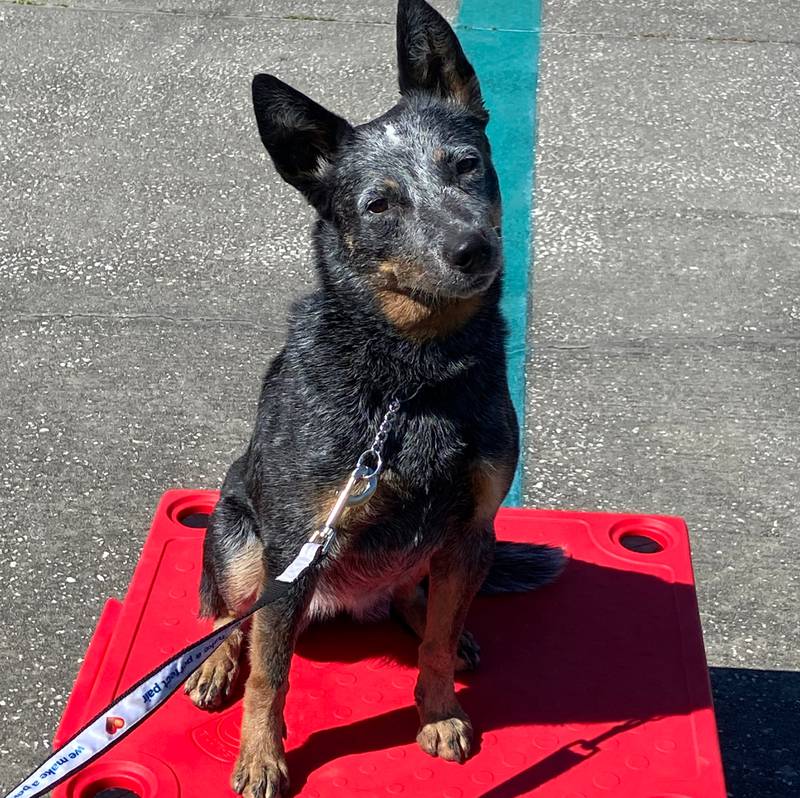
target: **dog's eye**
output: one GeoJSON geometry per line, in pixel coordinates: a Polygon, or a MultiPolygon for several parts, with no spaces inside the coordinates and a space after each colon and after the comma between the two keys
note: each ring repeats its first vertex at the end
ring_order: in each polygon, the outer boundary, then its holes
{"type": "Polygon", "coordinates": [[[375,214],[379,214],[383,213],[388,210],[389,206],[388,200],[385,198],[379,198],[370,202],[367,206],[367,210],[371,213],[375,214]]]}
{"type": "Polygon", "coordinates": [[[474,156],[469,156],[459,160],[456,164],[456,170],[459,175],[465,175],[474,172],[479,167],[480,163],[479,159],[474,156]]]}

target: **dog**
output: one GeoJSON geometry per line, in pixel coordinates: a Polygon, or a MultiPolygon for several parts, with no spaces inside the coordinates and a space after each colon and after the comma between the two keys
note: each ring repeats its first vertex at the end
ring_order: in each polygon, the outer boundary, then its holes
{"type": "MultiPolygon", "coordinates": [[[[286,343],[265,374],[250,446],[229,470],[205,535],[200,614],[224,625],[258,596],[267,575],[278,575],[323,522],[359,456],[371,441],[392,397],[405,397],[384,454],[387,464],[374,497],[362,506],[348,508],[338,525],[336,541],[311,586],[297,586],[287,597],[258,611],[249,632],[250,673],[245,688],[240,751],[232,779],[233,790],[249,798],[277,797],[288,789],[283,716],[295,639],[307,623],[346,611],[363,620],[392,611],[420,638],[415,696],[420,722],[417,739],[424,752],[460,762],[470,753],[473,729],[454,692],[454,670],[478,665],[478,646],[462,625],[475,593],[526,590],[551,581],[562,567],[562,551],[543,546],[496,543],[492,521],[510,486],[517,462],[519,430],[505,375],[505,326],[499,310],[502,265],[500,192],[485,131],[488,117],[476,75],[447,20],[422,0],[400,0],[396,19],[400,101],[384,115],[356,127],[271,75],[256,75],[251,87],[259,134],[279,174],[306,197],[318,214],[312,237],[319,288],[292,306],[286,343]]],[[[225,700],[237,675],[245,639],[238,631],[187,681],[186,690],[197,707],[214,708],[225,700]]]]}

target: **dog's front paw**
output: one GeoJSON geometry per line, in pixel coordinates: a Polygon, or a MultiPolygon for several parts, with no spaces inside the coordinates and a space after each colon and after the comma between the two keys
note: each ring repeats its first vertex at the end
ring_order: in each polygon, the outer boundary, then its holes
{"type": "Polygon", "coordinates": [[[454,717],[423,724],[418,732],[417,741],[423,751],[433,756],[437,756],[450,761],[462,762],[469,756],[473,733],[471,724],[467,718],[454,717]]]}
{"type": "Polygon", "coordinates": [[[230,693],[239,671],[238,657],[232,656],[223,650],[218,650],[188,679],[184,689],[195,705],[202,709],[214,709],[221,706],[230,693]]]}
{"type": "Polygon", "coordinates": [[[245,798],[277,798],[285,794],[289,786],[288,771],[286,762],[282,755],[272,756],[263,753],[257,754],[243,749],[240,754],[231,781],[233,790],[245,798]]]}
{"type": "Polygon", "coordinates": [[[480,663],[480,647],[475,638],[469,631],[464,630],[461,635],[459,640],[455,665],[456,672],[465,671],[471,671],[476,669],[480,663]]]}

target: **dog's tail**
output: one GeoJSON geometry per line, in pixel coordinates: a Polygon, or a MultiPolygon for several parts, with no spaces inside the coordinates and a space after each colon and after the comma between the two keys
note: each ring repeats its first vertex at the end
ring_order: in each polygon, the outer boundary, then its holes
{"type": "Polygon", "coordinates": [[[507,593],[526,592],[550,583],[559,576],[566,564],[567,557],[562,549],[550,546],[504,541],[498,541],[496,545],[494,559],[489,572],[479,592],[485,595],[507,593]]]}

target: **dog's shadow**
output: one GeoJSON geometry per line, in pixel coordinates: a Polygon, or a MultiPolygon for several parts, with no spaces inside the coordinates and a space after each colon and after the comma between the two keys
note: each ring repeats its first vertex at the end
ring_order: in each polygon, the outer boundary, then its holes
{"type": "MultiPolygon", "coordinates": [[[[596,739],[581,739],[581,735],[522,772],[484,793],[484,798],[512,798],[533,789],[596,754],[605,740],[661,716],[683,715],[711,704],[704,680],[687,679],[685,662],[702,671],[702,647],[698,635],[696,600],[692,586],[665,582],[661,578],[572,560],[558,583],[533,594],[478,598],[467,622],[482,646],[480,670],[460,680],[459,699],[476,726],[475,756],[480,754],[481,734],[512,726],[611,723],[596,739]]],[[[340,757],[406,745],[415,738],[418,719],[409,688],[409,705],[345,725],[315,732],[287,754],[295,790],[300,789],[313,771],[340,757]]],[[[298,644],[298,654],[312,661],[350,663],[368,658],[383,658],[408,666],[416,662],[416,640],[392,622],[362,625],[340,619],[309,629],[298,644]]]]}

